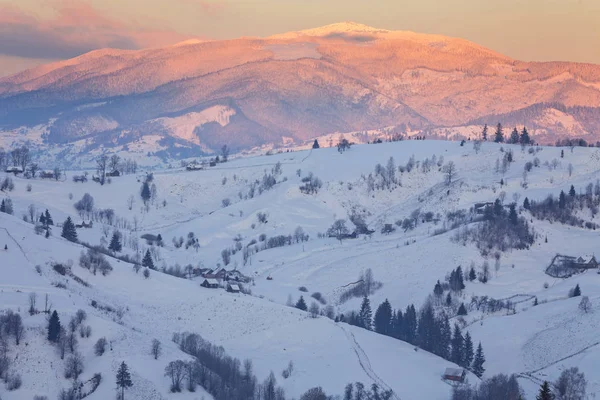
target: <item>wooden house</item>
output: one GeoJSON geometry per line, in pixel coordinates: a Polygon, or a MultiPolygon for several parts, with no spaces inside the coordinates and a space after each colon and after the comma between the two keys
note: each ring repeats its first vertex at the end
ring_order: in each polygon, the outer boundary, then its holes
{"type": "Polygon", "coordinates": [[[208,278],[202,282],[201,286],[207,288],[217,288],[219,287],[219,283],[216,279],[208,278]]]}
{"type": "Polygon", "coordinates": [[[446,380],[458,382],[463,382],[466,375],[466,371],[464,369],[460,368],[450,368],[450,367],[445,370],[443,377],[446,380]]]}
{"type": "Polygon", "coordinates": [[[234,293],[240,293],[241,291],[239,285],[235,284],[228,284],[227,287],[227,292],[234,293]]]}

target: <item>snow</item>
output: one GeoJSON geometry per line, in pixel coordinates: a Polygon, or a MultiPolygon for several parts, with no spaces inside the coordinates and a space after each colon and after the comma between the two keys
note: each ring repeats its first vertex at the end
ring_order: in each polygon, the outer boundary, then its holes
{"type": "MultiPolygon", "coordinates": [[[[203,171],[186,171],[181,168],[153,171],[158,197],[146,212],[138,193],[145,172],[113,178],[110,184],[74,183],[69,178],[78,171],[69,171],[66,181],[27,180],[14,176],[16,191],[0,195],[14,200],[15,216],[0,214],[0,249],[0,277],[0,305],[20,311],[26,327],[25,346],[18,346],[19,356],[15,367],[23,377],[22,389],[1,394],[4,400],[31,398],[35,394],[47,394],[52,398],[70,382],[62,377],[62,362],[44,339],[45,316],[26,314],[28,293],[36,292],[40,309],[46,293],[65,323],[78,308],[86,310],[93,336],[79,341],[85,363],[84,380],[101,371],[104,381],[90,399],[106,399],[114,395],[114,374],[121,361],[129,363],[134,382],[127,399],[210,398],[205,392],[170,394],[164,368],[168,361],[189,358],[170,341],[174,332],[195,331],[236,357],[252,359],[260,380],[273,371],[288,395],[298,398],[308,388],[321,385],[328,394],[340,394],[347,383],[357,381],[392,388],[400,399],[448,399],[451,387],[440,378],[445,369],[457,366],[403,342],[321,317],[314,319],[302,311],[284,305],[290,294],[295,302],[301,294],[309,304],[317,291],[339,312],[359,309],[360,298],[339,304],[340,291],[369,267],[383,287],[370,298],[374,309],[387,297],[394,308],[419,307],[432,291],[434,284],[458,266],[482,265],[483,259],[476,247],[451,242],[452,231],[433,236],[442,223],[419,223],[414,231],[379,234],[384,224],[408,217],[414,209],[439,213],[471,208],[475,202],[492,201],[504,191],[506,202],[540,199],[573,186],[579,191],[596,181],[600,167],[600,151],[590,148],[565,149],[565,159],[560,159],[560,149],[547,147],[532,155],[517,146],[484,143],[478,155],[470,142],[409,141],[356,146],[341,155],[335,148],[286,152],[267,156],[236,158],[203,171]],[[202,289],[202,278],[182,279],[153,271],[147,280],[128,263],[111,258],[112,272],[109,276],[93,275],[77,265],[83,247],[60,238],[60,229],[55,226],[49,239],[34,234],[32,225],[20,220],[30,203],[40,211],[48,208],[56,224],[70,215],[80,223],[72,204],[89,192],[98,208],[110,208],[133,224],[137,218],[137,231],[122,230],[126,242],[145,233],[161,234],[165,242],[156,266],[180,264],[214,268],[223,263],[220,250],[232,246],[238,233],[244,245],[264,232],[269,237],[292,234],[298,225],[310,236],[309,241],[257,252],[246,266],[239,251],[228,267],[253,278],[252,295],[227,293],[224,289],[202,289]],[[418,162],[433,155],[456,163],[459,179],[448,187],[436,165],[428,174],[419,169],[399,175],[401,187],[368,193],[364,177],[393,156],[397,165],[404,164],[413,155],[418,162]],[[370,227],[377,232],[371,237],[340,241],[318,237],[338,218],[346,218],[352,209],[364,211],[370,227]],[[244,200],[250,184],[272,170],[280,162],[282,171],[273,189],[244,200]],[[317,195],[304,195],[298,191],[301,178],[312,172],[324,182],[317,195]],[[72,273],[91,284],[88,288],[51,270],[51,263],[73,261],[72,273]],[[513,150],[515,161],[504,175],[495,172],[495,160],[502,157],[501,148],[513,150]],[[172,239],[193,232],[201,244],[198,250],[173,247],[172,239]],[[104,335],[113,347],[101,357],[93,355],[93,343],[104,335]],[[542,166],[529,172],[527,189],[521,185],[524,163],[539,157],[542,166]],[[156,362],[148,353],[153,337],[162,341],[165,354],[156,362]],[[91,300],[113,307],[118,313],[107,312],[91,307],[91,300]],[[291,360],[295,366],[292,376],[284,380],[280,374],[291,360]],[[561,162],[555,171],[543,165],[556,158],[561,162]],[[257,213],[267,212],[267,224],[258,223],[257,213]],[[128,196],[136,197],[132,211],[127,208],[128,196]],[[228,197],[232,204],[224,209],[220,202],[228,197]],[[571,177],[566,166],[574,165],[571,177]],[[309,293],[298,292],[303,285],[309,293]]],[[[594,370],[600,359],[597,336],[600,315],[596,309],[587,314],[578,309],[579,298],[567,298],[568,291],[578,283],[595,306],[600,303],[600,275],[593,270],[564,280],[547,277],[543,271],[556,253],[580,256],[597,254],[597,232],[533,219],[532,224],[539,237],[529,250],[504,253],[489,283],[468,282],[460,300],[468,304],[472,295],[522,300],[515,315],[470,313],[465,320],[476,344],[481,340],[486,357],[486,377],[496,373],[518,373],[528,398],[532,398],[539,380],[555,380],[563,369],[575,365],[586,373],[590,392],[600,392],[600,379],[594,370]],[[533,307],[531,298],[537,297],[540,305],[533,307]]],[[[99,222],[91,229],[78,229],[79,238],[94,245],[108,239],[99,222]]],[[[124,252],[135,258],[136,252],[125,244],[124,252]]],[[[138,254],[143,254],[148,246],[141,240],[138,254]]],[[[470,374],[467,381],[478,382],[470,374]]]]}

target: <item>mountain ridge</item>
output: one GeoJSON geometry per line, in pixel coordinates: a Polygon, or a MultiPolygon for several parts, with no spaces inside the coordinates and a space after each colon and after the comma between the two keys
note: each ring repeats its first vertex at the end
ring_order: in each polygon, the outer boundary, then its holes
{"type": "MultiPolygon", "coordinates": [[[[600,65],[562,62],[527,62],[515,60],[464,39],[402,31],[392,31],[350,22],[344,22],[270,37],[186,42],[160,48],[132,50],[101,49],[67,60],[39,67],[0,79],[0,129],[7,133],[40,125],[46,132],[44,144],[71,143],[92,132],[96,148],[118,147],[107,138],[118,136],[123,145],[132,131],[131,139],[158,133],[168,140],[175,135],[180,139],[205,131],[203,141],[193,137],[186,146],[200,153],[215,151],[224,143],[238,151],[264,145],[280,145],[289,138],[298,143],[329,133],[362,131],[405,125],[404,133],[444,127],[459,127],[489,116],[501,116],[538,104],[562,104],[568,109],[579,107],[600,108],[600,65]],[[181,133],[182,128],[164,118],[202,111],[205,106],[232,106],[243,118],[232,117],[227,124],[204,129],[202,124],[181,133]],[[97,121],[110,121],[106,130],[100,130],[97,121]],[[73,126],[84,132],[73,136],[73,126]]],[[[552,142],[557,138],[576,135],[595,140],[598,133],[579,120],[569,126],[585,127],[574,131],[552,119],[548,125],[540,124],[540,140],[552,142]]]]}

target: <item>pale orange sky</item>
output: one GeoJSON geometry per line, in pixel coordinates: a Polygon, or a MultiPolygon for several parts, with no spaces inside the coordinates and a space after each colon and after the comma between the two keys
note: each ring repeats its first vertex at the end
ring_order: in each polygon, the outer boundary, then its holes
{"type": "Polygon", "coordinates": [[[315,27],[341,21],[353,21],[381,28],[440,34],[468,39],[516,59],[539,61],[571,61],[600,63],[600,0],[280,0],[6,0],[0,0],[0,76],[11,74],[27,67],[51,60],[69,58],[96,48],[104,47],[135,48],[170,44],[189,37],[224,39],[242,36],[262,36],[315,27]]]}

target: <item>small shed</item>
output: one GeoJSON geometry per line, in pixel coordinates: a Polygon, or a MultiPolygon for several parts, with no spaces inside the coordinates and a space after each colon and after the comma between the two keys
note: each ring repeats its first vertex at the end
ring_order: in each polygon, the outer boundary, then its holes
{"type": "Polygon", "coordinates": [[[215,279],[210,278],[208,279],[204,279],[204,280],[201,285],[202,287],[209,288],[218,288],[219,286],[219,282],[215,279]]]}
{"type": "Polygon", "coordinates": [[[241,290],[240,289],[239,285],[235,284],[228,284],[227,287],[227,292],[234,293],[240,293],[241,290]]]}
{"type": "Polygon", "coordinates": [[[459,382],[463,382],[466,374],[465,370],[461,368],[446,368],[446,369],[443,376],[445,380],[447,380],[459,382]]]}

